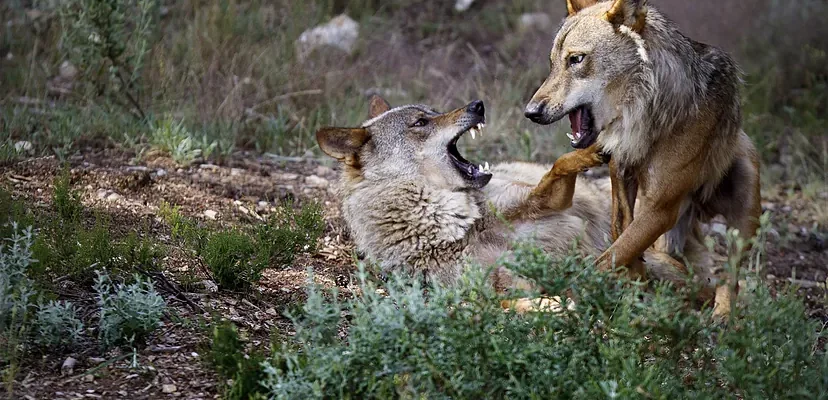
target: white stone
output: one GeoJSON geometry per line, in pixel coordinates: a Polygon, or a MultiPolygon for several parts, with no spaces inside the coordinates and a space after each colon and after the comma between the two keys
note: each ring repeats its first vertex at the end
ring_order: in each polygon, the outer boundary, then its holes
{"type": "Polygon", "coordinates": [[[218,212],[213,210],[205,210],[203,214],[204,214],[205,217],[212,220],[216,220],[217,218],[218,212]]]}
{"type": "Polygon", "coordinates": [[[454,9],[459,12],[463,12],[469,9],[474,2],[474,0],[456,0],[454,9]]]}
{"type": "Polygon", "coordinates": [[[74,79],[78,75],[78,70],[70,61],[66,60],[60,65],[59,70],[59,77],[70,80],[74,79]]]}
{"type": "Polygon", "coordinates": [[[162,385],[162,392],[165,393],[169,394],[170,393],[175,393],[177,390],[176,386],[173,384],[166,384],[162,385]]]}
{"type": "Polygon", "coordinates": [[[27,141],[19,141],[14,144],[15,151],[18,153],[22,153],[24,152],[29,153],[33,151],[33,145],[31,142],[27,141]]]}
{"type": "Polygon", "coordinates": [[[549,16],[546,13],[539,12],[535,13],[526,13],[521,15],[519,19],[518,25],[519,31],[540,30],[546,30],[552,27],[552,22],[549,16]]]}
{"type": "Polygon", "coordinates": [[[350,55],[355,49],[357,39],[359,35],[359,24],[345,14],[341,14],[325,24],[317,26],[302,33],[295,43],[298,59],[302,61],[315,50],[321,47],[331,47],[339,49],[350,55]]]}
{"type": "Polygon", "coordinates": [[[305,180],[306,184],[313,187],[322,188],[327,188],[329,185],[329,181],[316,175],[309,175],[305,180]]]}
{"type": "Polygon", "coordinates": [[[63,363],[61,368],[62,374],[67,375],[71,375],[77,363],[76,359],[72,357],[67,357],[63,363]]]}

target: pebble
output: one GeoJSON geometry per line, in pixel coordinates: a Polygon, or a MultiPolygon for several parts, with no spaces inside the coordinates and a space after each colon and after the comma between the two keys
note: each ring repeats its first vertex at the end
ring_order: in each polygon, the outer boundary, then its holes
{"type": "Polygon", "coordinates": [[[63,375],[71,375],[77,363],[76,359],[72,357],[67,357],[69,358],[66,358],[62,365],[61,370],[63,375]]]}
{"type": "Polygon", "coordinates": [[[27,141],[19,141],[14,144],[15,151],[18,153],[22,153],[24,152],[29,153],[33,151],[33,146],[31,142],[27,141]]]}
{"type": "Polygon", "coordinates": [[[166,384],[162,385],[162,392],[165,393],[169,394],[170,393],[175,393],[177,390],[176,386],[172,384],[166,384]]]}
{"type": "Polygon", "coordinates": [[[321,188],[327,188],[329,185],[329,181],[316,175],[309,175],[305,180],[306,184],[307,184],[314,187],[321,188]]]}
{"type": "Polygon", "coordinates": [[[209,209],[204,211],[204,216],[209,219],[214,220],[218,219],[217,218],[218,212],[213,210],[209,210],[209,209]]]}

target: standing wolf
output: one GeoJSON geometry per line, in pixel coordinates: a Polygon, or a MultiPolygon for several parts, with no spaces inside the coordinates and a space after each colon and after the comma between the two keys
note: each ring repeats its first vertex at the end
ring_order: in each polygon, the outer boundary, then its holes
{"type": "MultiPolygon", "coordinates": [[[[473,139],[484,123],[484,105],[480,100],[448,113],[439,113],[424,105],[410,105],[392,108],[382,99],[373,96],[370,109],[370,119],[357,128],[322,128],[315,134],[321,150],[342,163],[343,167],[340,193],[343,216],[357,246],[387,272],[398,271],[449,284],[458,278],[468,261],[490,266],[509,250],[515,240],[533,238],[551,255],[564,256],[570,252],[576,238],[582,255],[599,255],[609,244],[610,179],[577,178],[580,171],[605,163],[598,153],[585,151],[568,153],[557,160],[551,170],[547,166],[525,163],[507,163],[489,167],[467,161],[457,150],[457,141],[468,132],[473,139]],[[545,175],[544,185],[537,185],[545,175]]],[[[644,257],[647,270],[653,277],[683,284],[687,276],[686,268],[664,253],[649,250],[644,257]]],[[[501,268],[492,275],[492,282],[497,289],[526,288],[525,283],[501,268]]],[[[691,256],[695,265],[710,264],[709,255],[694,235],[691,256]]]]}
{"type": "MultiPolygon", "coordinates": [[[[632,275],[644,275],[638,258],[664,233],[670,253],[678,257],[684,252],[687,239],[697,227],[699,219],[721,214],[747,238],[756,232],[760,212],[759,163],[754,146],[742,130],[738,89],[740,82],[739,70],[729,55],[717,48],[693,41],[679,32],[676,26],[643,0],[567,0],[568,14],[554,41],[550,56],[551,73],[525,108],[525,116],[540,124],[550,124],[568,115],[572,127],[571,145],[579,150],[596,144],[611,157],[610,172],[612,183],[612,234],[614,242],[598,259],[602,266],[627,265],[632,275]],[[637,205],[635,219],[632,209],[637,205]]],[[[730,311],[730,284],[717,287],[715,314],[722,315],[730,311]]]]}

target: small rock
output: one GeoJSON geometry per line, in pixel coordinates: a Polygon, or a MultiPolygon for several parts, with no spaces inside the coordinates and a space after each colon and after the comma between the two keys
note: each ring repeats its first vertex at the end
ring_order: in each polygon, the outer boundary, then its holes
{"type": "Polygon", "coordinates": [[[299,175],[298,174],[290,173],[285,173],[281,174],[278,174],[274,177],[280,180],[294,180],[298,179],[299,175]]]}
{"type": "Polygon", "coordinates": [[[257,204],[257,211],[263,211],[268,209],[270,205],[271,204],[266,201],[259,201],[257,204]]]}
{"type": "Polygon", "coordinates": [[[18,153],[31,153],[33,150],[33,145],[31,142],[27,141],[19,141],[14,144],[15,151],[18,153]]]}
{"type": "Polygon", "coordinates": [[[215,293],[218,291],[218,287],[216,283],[211,280],[203,280],[205,281],[201,281],[201,285],[204,287],[206,291],[211,293],[215,293]]]}
{"type": "Polygon", "coordinates": [[[67,357],[63,363],[61,369],[63,375],[72,375],[73,373],[74,367],[76,366],[77,362],[76,358],[71,357],[67,357]]]}
{"type": "Polygon", "coordinates": [[[356,42],[359,35],[359,24],[345,14],[341,14],[325,24],[317,26],[302,33],[295,43],[298,60],[302,61],[315,50],[322,47],[332,47],[341,50],[350,55],[355,49],[356,42]]]}
{"type": "Polygon", "coordinates": [[[122,196],[114,192],[111,192],[106,198],[107,201],[114,202],[119,200],[123,198],[122,196]]]}
{"type": "Polygon", "coordinates": [[[166,384],[162,385],[162,392],[165,393],[169,394],[170,393],[175,393],[177,390],[176,386],[172,384],[166,384]]]}
{"type": "Polygon", "coordinates": [[[306,184],[313,187],[322,188],[327,188],[329,184],[328,180],[320,177],[316,175],[309,175],[305,180],[306,184]]]}
{"type": "Polygon", "coordinates": [[[320,166],[322,165],[315,167],[315,175],[322,176],[328,175],[333,173],[332,169],[326,166],[320,166]]]}
{"type": "Polygon", "coordinates": [[[205,217],[212,220],[216,220],[217,218],[218,213],[217,211],[211,210],[207,209],[209,210],[205,210],[203,214],[204,214],[205,217]]]}
{"type": "Polygon", "coordinates": [[[518,26],[519,31],[524,32],[532,30],[537,30],[541,31],[550,29],[552,25],[552,22],[550,18],[546,13],[539,12],[537,13],[526,13],[521,15],[519,19],[518,26]]]}
{"type": "Polygon", "coordinates": [[[59,76],[64,79],[73,80],[78,75],[78,70],[70,61],[66,60],[60,65],[59,70],[59,76]]]}
{"type": "Polygon", "coordinates": [[[84,382],[94,382],[95,378],[95,376],[91,374],[88,374],[83,377],[84,382]]]}
{"type": "Polygon", "coordinates": [[[97,365],[102,363],[106,361],[104,358],[98,357],[89,357],[88,360],[89,363],[93,365],[97,365]]]}
{"type": "Polygon", "coordinates": [[[463,12],[469,9],[474,2],[474,0],[456,0],[455,5],[454,7],[457,12],[463,12]]]}
{"type": "Polygon", "coordinates": [[[237,176],[241,175],[244,171],[243,169],[237,168],[231,168],[230,172],[230,176],[237,176]]]}
{"type": "Polygon", "coordinates": [[[101,199],[104,199],[108,197],[112,192],[112,191],[104,189],[100,188],[102,189],[98,189],[97,193],[97,197],[101,199]]]}
{"type": "Polygon", "coordinates": [[[156,176],[158,177],[162,177],[166,175],[168,173],[163,169],[158,169],[156,172],[156,176]]]}

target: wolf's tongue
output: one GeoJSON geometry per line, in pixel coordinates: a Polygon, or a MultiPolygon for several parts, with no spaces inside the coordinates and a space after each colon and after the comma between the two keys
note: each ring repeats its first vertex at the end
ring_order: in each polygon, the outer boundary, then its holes
{"type": "Polygon", "coordinates": [[[579,107],[575,110],[569,113],[570,124],[573,133],[577,138],[580,134],[581,130],[581,120],[582,108],[579,107]]]}

